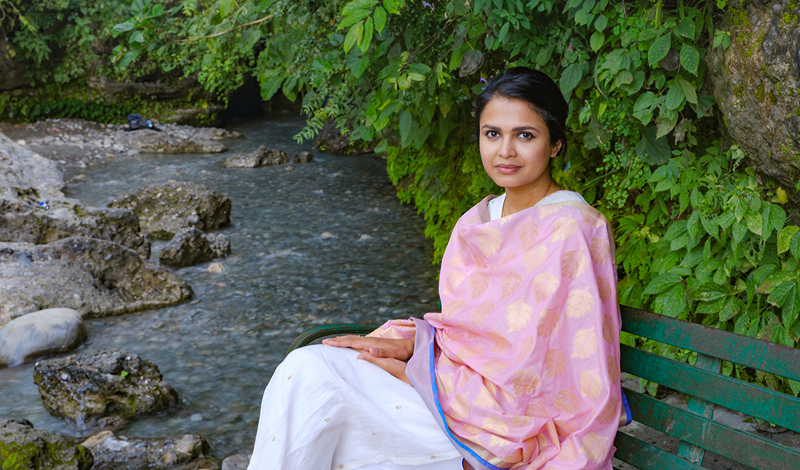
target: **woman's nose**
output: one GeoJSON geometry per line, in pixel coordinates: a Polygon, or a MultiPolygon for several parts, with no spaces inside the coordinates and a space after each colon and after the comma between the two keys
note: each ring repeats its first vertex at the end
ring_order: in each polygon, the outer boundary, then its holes
{"type": "Polygon", "coordinates": [[[513,140],[511,139],[503,139],[501,144],[500,151],[500,156],[507,158],[511,157],[516,155],[516,152],[513,140]]]}

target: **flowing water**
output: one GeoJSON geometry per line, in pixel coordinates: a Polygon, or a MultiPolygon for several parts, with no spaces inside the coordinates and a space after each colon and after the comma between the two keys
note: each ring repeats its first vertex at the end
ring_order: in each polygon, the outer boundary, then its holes
{"type": "MultiPolygon", "coordinates": [[[[157,364],[165,378],[182,396],[179,409],[140,418],[117,432],[128,436],[169,437],[191,432],[207,438],[217,459],[253,446],[262,392],[292,339],[303,330],[320,324],[345,322],[378,325],[387,319],[417,316],[437,308],[436,268],[432,263],[432,243],[424,238],[424,222],[412,207],[400,204],[386,175],[385,162],[374,156],[341,157],[312,150],[311,143],[297,144],[292,138],[304,125],[300,117],[258,119],[231,127],[247,136],[243,140],[228,142],[230,150],[224,154],[192,155],[142,155],[111,160],[106,165],[84,170],[85,182],[68,188],[68,195],[98,207],[138,187],[170,180],[196,182],[222,192],[232,199],[232,225],[219,231],[230,237],[233,253],[222,261],[225,273],[207,272],[208,263],[174,271],[194,288],[194,299],[182,305],[121,316],[87,320],[90,340],[75,352],[81,353],[109,347],[134,353],[157,364]],[[312,163],[285,165],[251,169],[227,169],[219,163],[233,152],[254,150],[262,143],[294,154],[308,149],[316,155],[312,163]],[[327,231],[332,237],[319,237],[327,231]]],[[[0,417],[27,418],[37,427],[76,436],[87,433],[45,412],[32,381],[33,363],[9,369],[0,369],[0,417]]],[[[153,244],[153,260],[164,242],[153,244]]]]}

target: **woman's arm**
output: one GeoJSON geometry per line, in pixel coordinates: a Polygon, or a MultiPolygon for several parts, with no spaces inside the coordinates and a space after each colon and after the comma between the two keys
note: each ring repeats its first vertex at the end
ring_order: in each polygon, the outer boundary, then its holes
{"type": "Polygon", "coordinates": [[[400,339],[394,339],[364,336],[347,335],[323,340],[323,344],[334,347],[346,347],[366,353],[375,358],[382,358],[395,359],[399,361],[405,362],[409,360],[413,354],[414,348],[414,338],[400,339]]]}

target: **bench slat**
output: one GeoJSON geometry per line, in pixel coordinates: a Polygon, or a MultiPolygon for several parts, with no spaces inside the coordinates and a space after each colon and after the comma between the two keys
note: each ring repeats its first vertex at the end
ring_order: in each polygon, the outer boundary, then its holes
{"type": "MultiPolygon", "coordinates": [[[[687,405],[687,409],[694,414],[712,419],[715,405],[712,403],[697,397],[690,397],[689,401],[687,405]]],[[[678,452],[678,456],[697,464],[701,464],[705,453],[704,448],[681,441],[678,452]]],[[[720,371],[722,361],[718,358],[699,353],[694,367],[717,373],[720,371]]]]}
{"type": "Polygon", "coordinates": [[[626,389],[625,391],[633,414],[640,423],[748,466],[764,470],[783,470],[800,468],[800,451],[783,446],[761,436],[734,429],[710,419],[692,414],[677,407],[660,401],[654,398],[626,389]]]}
{"type": "Polygon", "coordinates": [[[614,443],[617,448],[615,455],[616,458],[632,465],[642,470],[702,470],[702,467],[691,463],[664,450],[622,432],[618,432],[615,439],[614,443]]]}
{"type": "Polygon", "coordinates": [[[305,346],[318,339],[330,336],[347,335],[349,334],[364,335],[368,334],[376,329],[376,327],[356,324],[330,324],[314,327],[304,331],[293,340],[286,353],[287,355],[297,348],[305,346]]]}
{"type": "Polygon", "coordinates": [[[621,345],[621,370],[631,374],[735,410],[793,430],[800,432],[800,423],[797,418],[800,414],[800,399],[741,381],[737,379],[714,373],[650,353],[623,345],[621,345]]]}
{"type": "Polygon", "coordinates": [[[800,350],[769,342],[697,324],[686,322],[621,305],[622,321],[622,331],[649,338],[675,346],[699,352],[749,367],[800,381],[800,350]]]}

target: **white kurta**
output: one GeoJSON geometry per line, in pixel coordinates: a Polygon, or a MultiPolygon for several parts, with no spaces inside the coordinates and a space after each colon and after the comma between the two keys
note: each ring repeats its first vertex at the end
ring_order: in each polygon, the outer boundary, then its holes
{"type": "Polygon", "coordinates": [[[461,470],[462,458],[447,438],[414,389],[377,366],[355,358],[359,353],[347,348],[312,345],[293,351],[278,367],[264,393],[254,452],[247,470],[461,470]]]}

